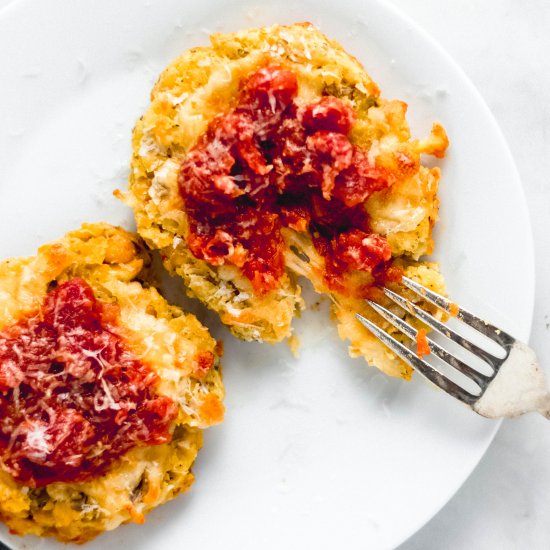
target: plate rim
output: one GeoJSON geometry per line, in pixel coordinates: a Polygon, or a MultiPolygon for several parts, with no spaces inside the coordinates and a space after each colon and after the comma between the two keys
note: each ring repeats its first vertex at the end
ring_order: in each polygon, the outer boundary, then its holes
{"type": "MultiPolygon", "coordinates": [[[[536,284],[535,259],[534,240],[530,213],[528,209],[524,186],[512,152],[509,145],[495,116],[489,107],[483,96],[469,76],[461,66],[452,56],[435,38],[410,16],[395,5],[389,0],[373,0],[377,3],[400,18],[436,50],[462,79],[482,107],[496,134],[503,149],[506,153],[513,168],[513,178],[521,197],[521,210],[526,225],[525,229],[529,236],[527,247],[527,254],[529,258],[529,279],[531,285],[529,310],[531,314],[525,332],[525,339],[526,343],[531,337],[533,320],[536,284]]],[[[450,501],[465,484],[486,454],[502,425],[503,419],[497,419],[491,434],[483,446],[478,458],[462,481],[434,511],[415,529],[410,532],[397,546],[403,545],[414,535],[426,526],[450,501]]]]}
{"type": "MultiPolygon", "coordinates": [[[[389,0],[373,0],[384,8],[403,21],[417,33],[437,51],[461,78],[468,87],[471,93],[476,97],[478,104],[482,107],[498,138],[502,147],[509,159],[510,164],[513,168],[513,177],[516,186],[521,196],[521,210],[526,225],[525,229],[529,236],[527,247],[527,254],[529,258],[529,279],[531,285],[529,310],[531,314],[525,332],[526,343],[531,337],[533,322],[536,283],[535,260],[534,240],[530,213],[528,209],[524,186],[512,152],[496,118],[479,90],[469,76],[461,66],[452,56],[435,38],[410,16],[395,5],[389,0]]],[[[503,419],[499,419],[494,422],[492,433],[484,444],[478,458],[474,462],[470,470],[459,485],[449,493],[448,497],[415,529],[410,532],[397,546],[403,545],[413,536],[427,525],[450,501],[465,484],[486,454],[502,425],[503,419]]]]}

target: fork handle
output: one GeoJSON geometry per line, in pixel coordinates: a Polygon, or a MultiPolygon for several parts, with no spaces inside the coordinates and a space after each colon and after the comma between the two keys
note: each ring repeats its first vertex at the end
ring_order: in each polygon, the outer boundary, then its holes
{"type": "Polygon", "coordinates": [[[485,391],[472,408],[481,415],[491,418],[508,417],[514,417],[529,412],[538,412],[550,420],[550,393],[548,389],[545,374],[541,368],[533,350],[523,343],[516,341],[511,348],[508,357],[500,367],[497,374],[485,391]]]}
{"type": "Polygon", "coordinates": [[[547,393],[546,395],[540,398],[537,409],[536,409],[541,415],[550,420],[550,393],[547,393]]]}

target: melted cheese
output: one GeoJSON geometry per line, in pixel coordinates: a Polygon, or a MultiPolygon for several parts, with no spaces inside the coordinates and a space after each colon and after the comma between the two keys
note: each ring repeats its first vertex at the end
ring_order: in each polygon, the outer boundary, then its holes
{"type": "MultiPolygon", "coordinates": [[[[62,541],[83,542],[129,521],[143,522],[145,513],[189,488],[194,478],[190,470],[202,442],[201,429],[220,421],[223,415],[223,387],[217,361],[209,372],[197,374],[197,355],[202,352],[216,353],[216,342],[194,316],[185,314],[178,308],[169,305],[153,287],[146,288],[134,279],[147,280],[146,267],[151,263],[142,242],[133,235],[106,224],[87,224],[55,243],[42,247],[36,257],[0,261],[0,297],[5,298],[0,309],[0,328],[13,323],[41,303],[51,280],[61,282],[77,276],[85,278],[100,300],[118,305],[120,312],[119,331],[132,351],[156,370],[161,379],[157,392],[173,398],[180,404],[180,414],[174,426],[174,438],[170,443],[148,447],[136,447],[117,460],[106,474],[83,483],[53,483],[42,489],[31,489],[18,483],[0,467],[0,515],[14,533],[54,536],[62,541]]],[[[27,431],[27,439],[38,454],[47,452],[50,444],[38,424],[27,431]]],[[[113,406],[108,399],[104,406],[113,406]]]]}
{"type": "MultiPolygon", "coordinates": [[[[248,280],[233,266],[213,266],[192,256],[186,245],[188,225],[174,172],[162,181],[162,195],[158,188],[158,173],[169,160],[171,170],[195,144],[215,116],[234,106],[240,81],[266,64],[280,65],[294,72],[298,80],[298,100],[311,102],[326,94],[344,98],[353,105],[358,119],[349,135],[352,142],[368,151],[371,161],[388,169],[396,181],[392,187],[374,195],[365,203],[374,229],[386,237],[399,264],[416,274],[417,259],[433,250],[432,229],[438,214],[437,190],[439,169],[422,167],[420,154],[443,155],[448,144],[444,130],[437,123],[426,140],[412,140],[405,116],[407,107],[404,102],[383,100],[377,86],[357,60],[309,23],[246,30],[238,33],[212,35],[210,47],[195,48],[183,53],[164,70],[153,90],[150,107],[136,125],[133,136],[132,168],[128,193],[122,197],[134,209],[138,230],[150,247],[160,250],[169,271],[183,278],[190,294],[200,300],[217,313],[234,335],[246,340],[259,340],[272,343],[292,336],[291,319],[304,307],[296,275],[307,276],[319,292],[327,292],[321,273],[325,262],[316,253],[308,235],[285,229],[285,238],[289,246],[286,256],[288,276],[283,277],[280,288],[265,296],[255,296],[248,280]],[[148,147],[151,137],[156,141],[157,147],[148,147]]],[[[361,300],[350,301],[334,293],[333,300],[340,336],[350,341],[350,355],[363,357],[389,374],[408,378],[411,370],[368,333],[346,311],[362,311],[366,308],[361,300]]],[[[437,292],[444,292],[443,281],[432,264],[425,264],[430,279],[438,280],[437,292]]]]}

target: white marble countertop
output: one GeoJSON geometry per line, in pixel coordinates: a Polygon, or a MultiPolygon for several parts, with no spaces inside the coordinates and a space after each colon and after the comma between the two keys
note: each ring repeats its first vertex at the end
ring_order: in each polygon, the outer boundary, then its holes
{"type": "MultiPolygon", "coordinates": [[[[509,144],[521,175],[531,216],[536,255],[536,301],[531,342],[543,365],[550,364],[550,228],[550,65],[550,2],[546,0],[483,0],[392,0],[392,2],[438,40],[463,68],[480,91],[499,123],[509,144]]],[[[451,501],[423,528],[401,546],[400,550],[524,549],[543,550],[550,548],[550,499],[546,496],[550,483],[550,425],[542,417],[529,416],[505,422],[478,467],[451,501]]],[[[0,9],[12,1],[0,0],[0,9]]]]}

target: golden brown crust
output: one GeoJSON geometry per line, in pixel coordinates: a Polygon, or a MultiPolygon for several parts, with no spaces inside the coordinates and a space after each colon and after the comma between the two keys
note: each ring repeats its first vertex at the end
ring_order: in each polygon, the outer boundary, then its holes
{"type": "Polygon", "coordinates": [[[173,427],[173,438],[170,443],[147,447],[136,447],[118,459],[104,475],[82,483],[54,483],[40,489],[31,489],[20,484],[0,468],[0,516],[14,533],[53,536],[64,542],[86,542],[103,531],[131,521],[142,523],[147,512],[189,488],[194,480],[190,469],[202,444],[201,429],[221,421],[223,417],[223,389],[216,342],[196,318],[167,303],[157,290],[149,286],[148,268],[151,260],[140,238],[119,228],[104,224],[86,224],[54,243],[42,246],[35,257],[0,261],[0,328],[15,322],[27,313],[34,311],[42,301],[52,281],[62,282],[74,277],[82,277],[91,285],[97,298],[117,305],[120,310],[121,334],[129,347],[140,359],[156,371],[161,379],[157,391],[174,399],[181,405],[179,415],[173,427]],[[206,375],[201,371],[199,363],[207,353],[215,365],[206,375]]]}
{"type": "MultiPolygon", "coordinates": [[[[276,342],[291,335],[291,320],[303,307],[297,275],[309,277],[318,292],[328,293],[322,278],[324,260],[318,255],[307,233],[285,230],[287,271],[278,289],[265,296],[254,296],[250,283],[237,267],[230,265],[215,267],[195,258],[187,247],[188,224],[177,184],[177,177],[181,161],[214,117],[234,106],[240,81],[266,63],[273,63],[291,70],[297,75],[299,100],[312,101],[323,95],[333,95],[350,101],[358,117],[349,138],[356,144],[368,151],[378,164],[391,172],[396,182],[392,187],[371,196],[365,203],[374,230],[386,237],[392,248],[392,254],[422,282],[434,285],[439,292],[444,290],[443,281],[432,264],[424,264],[424,270],[417,269],[419,256],[432,252],[433,244],[431,233],[438,214],[437,188],[440,175],[439,169],[422,166],[420,154],[443,155],[448,143],[443,128],[437,123],[426,140],[412,140],[405,116],[407,105],[400,101],[389,101],[380,97],[379,89],[356,59],[310,24],[303,23],[289,26],[278,25],[211,37],[212,46],[190,49],[172,62],[161,75],[151,94],[151,106],[136,125],[133,136],[133,155],[128,193],[119,195],[134,209],[138,230],[149,246],[160,250],[167,270],[183,278],[190,293],[216,312],[235,335],[243,339],[276,342]],[[310,258],[310,263],[302,261],[292,250],[310,258]]],[[[347,315],[346,311],[365,311],[364,304],[332,293],[340,335],[351,340],[350,354],[359,355],[391,375],[409,378],[411,370],[347,315]]]]}

